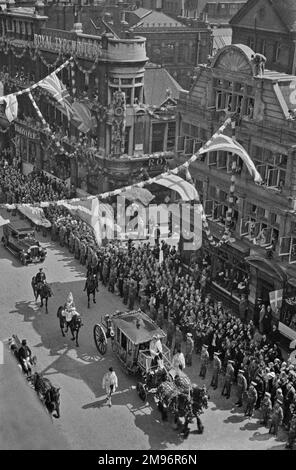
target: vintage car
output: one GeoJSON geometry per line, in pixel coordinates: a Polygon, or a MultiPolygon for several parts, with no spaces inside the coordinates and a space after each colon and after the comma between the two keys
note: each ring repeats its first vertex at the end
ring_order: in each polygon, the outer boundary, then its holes
{"type": "Polygon", "coordinates": [[[17,257],[25,265],[31,262],[43,262],[47,254],[45,249],[41,247],[39,242],[35,238],[35,233],[30,224],[22,220],[16,220],[3,227],[3,234],[2,241],[5,247],[17,257]]]}

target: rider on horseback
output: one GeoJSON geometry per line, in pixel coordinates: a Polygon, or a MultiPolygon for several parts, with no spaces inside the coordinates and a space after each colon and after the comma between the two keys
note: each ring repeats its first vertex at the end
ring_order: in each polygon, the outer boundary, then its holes
{"type": "Polygon", "coordinates": [[[22,346],[19,348],[18,355],[20,362],[24,371],[28,376],[31,375],[32,370],[31,367],[32,353],[30,349],[27,345],[27,344],[26,339],[22,340],[22,346]]]}
{"type": "Polygon", "coordinates": [[[46,276],[44,272],[43,271],[43,267],[39,268],[39,272],[36,274],[35,279],[35,283],[38,289],[39,288],[41,287],[39,286],[45,284],[46,280],[46,276]]]}
{"type": "Polygon", "coordinates": [[[64,305],[63,316],[64,316],[66,321],[67,327],[68,329],[69,324],[71,321],[74,315],[78,315],[78,312],[76,311],[75,302],[74,304],[73,294],[70,292],[67,299],[66,303],[64,305]]]}
{"type": "Polygon", "coordinates": [[[95,294],[95,293],[99,291],[98,286],[98,282],[97,275],[93,273],[88,275],[85,283],[84,290],[82,291],[87,291],[88,301],[88,306],[89,308],[90,297],[91,293],[93,296],[93,303],[96,303],[95,294]]]}

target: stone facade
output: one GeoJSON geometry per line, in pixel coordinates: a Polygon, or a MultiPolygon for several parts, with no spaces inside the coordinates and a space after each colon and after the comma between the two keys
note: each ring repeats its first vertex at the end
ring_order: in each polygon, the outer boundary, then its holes
{"type": "MultiPolygon", "coordinates": [[[[205,210],[212,233],[219,240],[223,233],[228,202],[231,167],[234,159],[236,163],[236,179],[232,229],[233,237],[232,242],[216,250],[213,256],[211,248],[213,285],[227,298],[235,302],[240,301],[237,286],[247,275],[249,279],[249,302],[252,307],[259,296],[268,303],[270,291],[283,288],[286,295],[295,295],[296,275],[295,265],[296,259],[296,168],[295,152],[296,122],[291,109],[296,107],[295,96],[296,76],[266,71],[260,77],[252,59],[255,52],[246,46],[233,44],[220,50],[213,59],[211,65],[200,67],[194,84],[190,91],[182,93],[179,101],[178,142],[178,158],[181,163],[211,137],[227,116],[237,113],[236,139],[247,150],[263,179],[263,186],[256,185],[242,160],[224,151],[208,153],[204,159],[196,161],[190,169],[205,210]]],[[[280,325],[283,330],[291,320],[284,322],[282,316],[280,325]]],[[[290,329],[287,334],[295,336],[295,332],[290,329]]],[[[231,135],[230,129],[226,132],[231,135]]]]}
{"type": "MultiPolygon", "coordinates": [[[[140,166],[149,166],[151,143],[151,134],[155,126],[174,121],[174,99],[166,112],[165,95],[159,103],[160,111],[156,105],[151,110],[148,102],[144,100],[144,77],[147,58],[144,38],[139,36],[121,39],[109,32],[101,35],[84,34],[79,17],[69,30],[47,28],[48,17],[44,14],[44,7],[41,2],[34,8],[11,8],[0,13],[0,34],[2,38],[0,50],[0,67],[1,77],[4,82],[4,93],[14,92],[27,87],[39,81],[72,56],[75,60],[73,69],[68,67],[59,72],[59,77],[68,90],[69,98],[90,115],[93,126],[86,135],[72,119],[70,123],[62,109],[52,97],[38,89],[35,97],[42,114],[51,127],[67,152],[71,154],[76,151],[76,158],[71,159],[57,151],[51,140],[43,131],[40,121],[26,94],[19,97],[19,112],[17,124],[11,126],[11,143],[29,169],[34,165],[65,179],[70,177],[74,184],[89,192],[97,193],[133,182],[139,177],[140,166]],[[119,91],[125,94],[124,108],[119,106],[114,109],[114,95],[119,91]],[[110,159],[120,160],[116,165],[118,172],[114,172],[105,161],[110,159]],[[115,150],[114,143],[115,131],[120,140],[115,150]],[[115,122],[120,114],[123,120],[118,127],[115,122]],[[31,137],[33,128],[35,138],[31,137]]],[[[156,161],[161,163],[150,168],[153,174],[161,171],[165,164],[165,159],[160,160],[156,155],[156,161]]],[[[161,151],[167,150],[167,146],[162,145],[161,151]]],[[[173,158],[173,152],[167,158],[173,158]]]]}

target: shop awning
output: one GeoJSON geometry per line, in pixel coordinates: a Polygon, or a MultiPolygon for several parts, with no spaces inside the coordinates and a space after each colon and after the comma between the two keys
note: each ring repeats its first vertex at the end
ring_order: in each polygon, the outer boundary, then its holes
{"type": "Polygon", "coordinates": [[[193,185],[186,181],[182,178],[176,175],[169,175],[156,180],[155,183],[156,183],[178,193],[183,201],[199,200],[199,196],[197,191],[193,185]]]}

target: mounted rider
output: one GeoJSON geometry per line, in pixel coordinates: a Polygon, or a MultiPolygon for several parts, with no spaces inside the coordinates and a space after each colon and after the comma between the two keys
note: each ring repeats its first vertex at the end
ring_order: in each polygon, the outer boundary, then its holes
{"type": "Polygon", "coordinates": [[[79,315],[76,309],[73,297],[73,294],[70,292],[64,305],[64,309],[62,313],[63,317],[64,316],[68,326],[74,315],[79,315]]]}
{"type": "Polygon", "coordinates": [[[30,375],[32,370],[31,367],[32,352],[31,351],[27,344],[26,340],[24,339],[20,348],[19,347],[18,356],[20,361],[24,372],[30,375]]]}
{"type": "Polygon", "coordinates": [[[46,283],[46,276],[44,272],[42,267],[40,267],[38,272],[35,277],[35,283],[38,289],[40,286],[41,285],[46,283]]]}

